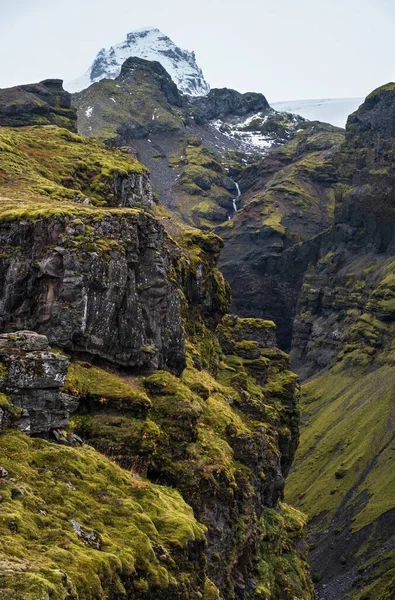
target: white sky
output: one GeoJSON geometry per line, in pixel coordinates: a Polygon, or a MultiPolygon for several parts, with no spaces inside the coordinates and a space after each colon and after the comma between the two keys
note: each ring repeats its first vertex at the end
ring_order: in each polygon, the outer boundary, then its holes
{"type": "Polygon", "coordinates": [[[394,35],[395,21],[395,1],[388,0],[138,0],[0,0],[0,88],[37,81],[50,77],[62,78],[67,81],[79,76],[89,67],[99,49],[122,41],[128,32],[146,26],[157,27],[180,46],[196,52],[198,62],[212,87],[228,87],[243,91],[263,92],[270,102],[294,99],[365,96],[376,87],[395,79],[394,35]]]}

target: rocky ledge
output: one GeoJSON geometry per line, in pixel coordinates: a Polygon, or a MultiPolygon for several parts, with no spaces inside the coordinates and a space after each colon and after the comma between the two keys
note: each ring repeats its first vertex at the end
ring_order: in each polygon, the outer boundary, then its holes
{"type": "Polygon", "coordinates": [[[29,125],[47,125],[52,124],[77,132],[77,113],[71,106],[71,95],[63,89],[63,80],[49,79],[39,83],[23,85],[0,90],[0,127],[17,127],[29,125]]]}

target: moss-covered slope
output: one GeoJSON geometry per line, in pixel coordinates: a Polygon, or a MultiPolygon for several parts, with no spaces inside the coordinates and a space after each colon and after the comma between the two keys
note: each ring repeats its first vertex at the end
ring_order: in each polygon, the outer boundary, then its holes
{"type": "Polygon", "coordinates": [[[182,98],[175,85],[163,67],[158,63],[132,57],[127,60],[122,67],[121,74],[114,80],[104,80],[93,85],[73,97],[73,105],[77,108],[79,117],[79,132],[88,137],[95,137],[119,145],[129,143],[135,138],[137,139],[158,133],[174,133],[183,128],[182,98]]]}
{"type": "Polygon", "coordinates": [[[148,479],[176,487],[194,510],[195,517],[207,527],[207,574],[219,589],[221,598],[311,598],[311,591],[305,558],[297,552],[292,538],[299,539],[305,522],[302,515],[278,503],[282,493],[283,475],[287,472],[296,447],[298,414],[295,404],[297,377],[287,370],[288,358],[275,347],[273,323],[250,319],[246,321],[226,318],[219,327],[219,340],[203,326],[198,327],[196,338],[191,337],[188,349],[188,366],[180,379],[160,370],[147,378],[119,377],[93,368],[88,364],[72,363],[65,390],[81,397],[80,409],[71,422],[72,430],[126,468],[135,470],[148,479]]]}
{"type": "Polygon", "coordinates": [[[77,133],[77,114],[75,109],[71,107],[71,95],[63,89],[62,80],[50,79],[38,83],[19,86],[0,90],[0,127],[23,127],[27,125],[55,125],[68,129],[73,132],[77,133]]]}
{"type": "MultiPolygon", "coordinates": [[[[1,218],[24,217],[40,214],[91,212],[91,206],[122,206],[122,182],[130,178],[147,177],[147,169],[127,153],[119,150],[107,150],[99,143],[90,141],[65,129],[54,126],[27,126],[19,129],[0,127],[0,200],[1,218]]],[[[136,180],[135,191],[138,196],[138,184],[136,180]]]]}
{"type": "Polygon", "coordinates": [[[310,516],[309,533],[314,581],[334,590],[336,598],[347,598],[383,600],[391,597],[395,572],[395,556],[393,551],[395,514],[394,496],[395,480],[393,461],[395,449],[392,423],[395,416],[393,393],[395,373],[392,364],[357,377],[352,373],[339,371],[321,376],[304,385],[301,406],[304,425],[296,461],[287,483],[287,499],[310,516]]]}
{"type": "Polygon", "coordinates": [[[194,518],[192,510],[175,490],[155,485],[128,471],[123,470],[91,447],[67,448],[38,439],[31,439],[20,433],[10,431],[0,435],[0,453],[2,465],[9,475],[1,480],[0,531],[0,598],[18,600],[126,598],[198,598],[199,590],[204,587],[204,563],[203,554],[205,530],[194,518]]]}

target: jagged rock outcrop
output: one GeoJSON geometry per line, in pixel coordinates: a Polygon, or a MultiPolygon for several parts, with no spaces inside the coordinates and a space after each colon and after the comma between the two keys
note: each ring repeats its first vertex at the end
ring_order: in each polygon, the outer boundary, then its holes
{"type": "Polygon", "coordinates": [[[62,80],[48,79],[39,83],[19,86],[0,90],[0,127],[19,127],[24,126],[54,124],[67,129],[73,132],[77,132],[77,114],[75,109],[71,107],[71,94],[64,90],[62,80]]]}
{"type": "Polygon", "coordinates": [[[99,51],[91,66],[83,76],[65,85],[71,92],[78,92],[103,79],[113,79],[117,77],[125,60],[132,57],[158,62],[164,67],[171,76],[181,93],[194,96],[201,96],[207,94],[210,88],[204,78],[203,73],[197,64],[194,52],[181,49],[171,39],[156,28],[148,27],[128,33],[124,41],[111,47],[107,51],[104,47],[99,51]]]}
{"type": "Polygon", "coordinates": [[[25,433],[31,435],[47,435],[55,430],[67,427],[70,415],[78,408],[78,400],[71,395],[66,394],[60,391],[65,381],[69,362],[65,356],[51,352],[49,346],[47,337],[29,331],[20,331],[15,333],[5,334],[0,334],[0,394],[5,398],[0,407],[0,429],[10,423],[25,433]]]}
{"type": "Polygon", "coordinates": [[[271,110],[269,104],[263,94],[250,92],[242,94],[232,89],[223,88],[221,89],[213,89],[205,96],[190,99],[191,111],[196,123],[201,125],[215,119],[222,119],[230,115],[242,117],[254,113],[271,110]]]}
{"type": "Polygon", "coordinates": [[[122,65],[118,80],[121,81],[130,77],[135,70],[138,70],[142,73],[146,73],[153,77],[160,92],[162,92],[169,104],[179,107],[183,106],[182,96],[178,90],[178,88],[162,65],[158,62],[145,60],[137,57],[130,57],[122,65]]]}
{"type": "Polygon", "coordinates": [[[79,133],[88,137],[98,137],[112,145],[121,146],[131,146],[136,140],[150,138],[155,135],[175,135],[184,130],[183,98],[172,79],[159,62],[149,61],[140,58],[132,57],[126,60],[119,74],[114,81],[106,79],[73,96],[73,105],[77,108],[79,133]]]}

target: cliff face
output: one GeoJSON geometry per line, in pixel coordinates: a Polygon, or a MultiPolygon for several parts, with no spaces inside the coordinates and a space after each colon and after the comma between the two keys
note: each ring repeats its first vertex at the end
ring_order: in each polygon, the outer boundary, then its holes
{"type": "Polygon", "coordinates": [[[171,258],[166,248],[163,230],[153,218],[142,213],[135,213],[120,216],[115,215],[68,217],[59,217],[32,222],[6,222],[1,228],[2,250],[1,266],[0,321],[2,331],[14,331],[20,329],[32,329],[48,336],[50,342],[59,348],[103,359],[118,365],[151,369],[167,367],[176,372],[181,372],[185,366],[185,344],[180,313],[180,299],[177,287],[171,280],[171,258]]]}
{"type": "Polygon", "coordinates": [[[331,159],[343,140],[343,132],[329,125],[313,123],[298,132],[292,141],[267,156],[264,160],[244,168],[238,178],[243,194],[241,207],[232,220],[215,230],[224,240],[225,246],[220,258],[220,267],[232,287],[233,310],[244,316],[256,315],[274,320],[278,326],[279,343],[283,349],[290,349],[294,319],[299,292],[307,266],[314,259],[319,243],[314,239],[332,224],[334,205],[334,187],[336,180],[336,172],[331,159]]]}
{"type": "Polygon", "coordinates": [[[183,226],[163,215],[163,209],[153,205],[146,169],[126,152],[107,149],[63,129],[28,127],[22,129],[2,128],[0,136],[4,151],[0,156],[0,233],[1,245],[0,308],[1,351],[0,514],[0,596],[29,599],[186,599],[225,600],[259,597],[275,600],[312,599],[313,592],[301,541],[305,517],[282,502],[284,483],[298,441],[298,379],[289,369],[289,357],[277,348],[273,322],[227,316],[230,300],[229,288],[217,267],[222,242],[219,237],[183,226]],[[27,436],[16,428],[28,432],[63,444],[27,436]],[[29,328],[38,333],[15,331],[29,328]],[[48,351],[47,338],[55,350],[48,351]]]}
{"type": "Polygon", "coordinates": [[[394,442],[393,420],[394,416],[393,394],[394,362],[393,352],[395,239],[394,234],[394,170],[393,165],[394,135],[395,85],[390,84],[373,92],[357,112],[349,117],[345,142],[335,159],[339,180],[333,228],[320,239],[317,260],[307,271],[299,300],[294,328],[293,363],[303,376],[319,375],[304,385],[302,404],[304,426],[295,466],[289,480],[288,497],[311,516],[310,535],[312,546],[311,559],[320,598],[392,598],[395,565],[394,544],[394,471],[392,465],[394,442]]]}
{"type": "Polygon", "coordinates": [[[30,435],[44,434],[67,427],[70,415],[78,407],[78,403],[74,397],[61,392],[60,388],[64,385],[69,364],[66,357],[50,352],[48,341],[46,337],[27,331],[23,331],[16,334],[0,334],[0,392],[2,400],[0,410],[0,429],[11,423],[16,423],[17,428],[30,435]]]}

